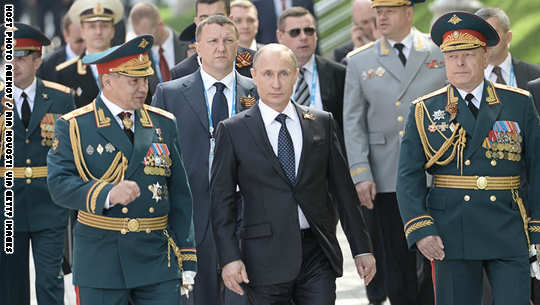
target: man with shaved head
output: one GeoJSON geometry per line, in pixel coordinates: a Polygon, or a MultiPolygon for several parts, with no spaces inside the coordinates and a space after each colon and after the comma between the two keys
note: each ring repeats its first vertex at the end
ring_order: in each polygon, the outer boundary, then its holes
{"type": "Polygon", "coordinates": [[[342,276],[343,258],[336,237],[336,228],[339,217],[350,244],[358,272],[366,284],[370,282],[376,271],[369,238],[359,208],[360,204],[355,192],[337,134],[337,126],[330,113],[297,104],[290,99],[298,73],[295,54],[283,45],[269,44],[256,53],[251,71],[260,99],[255,106],[229,119],[220,122],[217,129],[216,147],[211,174],[212,221],[224,285],[239,294],[247,293],[250,304],[267,305],[293,302],[297,304],[329,305],[335,303],[336,277],[342,276]],[[235,235],[237,212],[235,197],[237,185],[243,198],[243,222],[238,234],[242,245],[240,249],[235,235]]]}

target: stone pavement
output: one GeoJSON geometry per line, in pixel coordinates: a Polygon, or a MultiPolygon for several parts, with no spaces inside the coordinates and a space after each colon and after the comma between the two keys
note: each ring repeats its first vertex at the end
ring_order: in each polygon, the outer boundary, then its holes
{"type": "MultiPolygon", "coordinates": [[[[337,279],[337,298],[336,305],[367,305],[368,303],[366,296],[365,288],[357,273],[347,240],[341,229],[341,226],[338,225],[338,239],[344,255],[344,272],[343,277],[337,279]]],[[[70,275],[65,276],[65,305],[76,305],[74,291],[72,283],[71,273],[70,275]]],[[[32,296],[31,305],[37,305],[35,297],[35,290],[33,285],[34,281],[34,277],[33,262],[30,262],[31,270],[31,279],[32,287],[31,292],[32,296]]],[[[384,305],[390,305],[387,301],[384,305]]]]}

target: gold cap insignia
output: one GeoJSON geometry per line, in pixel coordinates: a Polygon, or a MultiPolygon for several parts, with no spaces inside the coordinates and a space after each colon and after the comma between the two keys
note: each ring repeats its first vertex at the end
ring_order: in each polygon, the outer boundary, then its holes
{"type": "Polygon", "coordinates": [[[139,43],[138,47],[142,49],[146,47],[148,45],[148,41],[145,39],[141,39],[143,40],[139,43]]]}
{"type": "Polygon", "coordinates": [[[455,25],[462,21],[462,19],[461,19],[454,14],[448,21],[448,22],[453,24],[455,25]]]}
{"type": "Polygon", "coordinates": [[[104,10],[100,2],[99,2],[95,4],[97,5],[93,8],[93,13],[97,15],[102,15],[104,12],[104,10]]]}

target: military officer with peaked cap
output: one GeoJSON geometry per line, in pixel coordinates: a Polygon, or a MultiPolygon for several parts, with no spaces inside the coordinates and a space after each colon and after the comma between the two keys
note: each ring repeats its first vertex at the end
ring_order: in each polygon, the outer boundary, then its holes
{"type": "Polygon", "coordinates": [[[344,137],[351,174],[361,203],[366,206],[373,206],[373,221],[381,235],[382,248],[375,251],[384,273],[384,277],[389,279],[386,291],[392,305],[433,305],[433,291],[430,276],[429,264],[417,259],[417,254],[408,250],[402,231],[402,224],[396,200],[396,187],[397,163],[408,107],[413,100],[443,86],[446,80],[442,53],[426,34],[420,32],[412,26],[415,6],[425,0],[373,0],[372,5],[376,12],[378,29],[384,37],[348,53],[348,64],[345,81],[343,114],[344,137]],[[423,276],[417,277],[417,269],[423,269],[423,276]]]}
{"type": "Polygon", "coordinates": [[[75,101],[77,107],[81,107],[93,101],[97,96],[99,92],[98,79],[98,72],[95,66],[84,64],[82,59],[85,55],[104,51],[111,47],[111,42],[113,38],[115,31],[114,25],[122,20],[124,9],[120,0],[78,0],[73,3],[68,12],[69,16],[74,24],[81,25],[81,35],[86,43],[86,49],[81,55],[66,61],[56,66],[57,81],[73,89],[75,93],[75,101]]]}
{"type": "Polygon", "coordinates": [[[436,293],[436,303],[440,305],[455,304],[464,305],[481,303],[483,267],[492,288],[494,304],[528,305],[530,292],[528,245],[540,244],[540,169],[538,165],[540,146],[540,126],[538,115],[529,92],[485,80],[483,72],[487,64],[486,48],[498,44],[499,38],[495,30],[481,18],[467,13],[456,12],[443,15],[433,25],[431,35],[434,42],[439,45],[444,54],[449,85],[420,98],[413,102],[401,148],[397,186],[398,201],[409,246],[420,250],[423,255],[434,262],[436,293]],[[526,169],[529,183],[527,208],[523,203],[520,182],[521,167],[526,169]],[[424,184],[426,171],[434,176],[433,185],[428,191],[424,184]]]}
{"type": "MultiPolygon", "coordinates": [[[[0,26],[0,41],[4,41],[4,31],[14,31],[15,40],[13,65],[14,85],[12,93],[0,92],[2,100],[12,94],[14,101],[13,114],[13,124],[15,160],[13,171],[15,179],[13,190],[15,203],[14,221],[15,227],[14,253],[6,254],[1,246],[0,263],[0,304],[30,304],[29,263],[29,245],[31,241],[36,275],[35,279],[36,297],[39,304],[63,304],[64,292],[64,282],[61,269],[64,245],[64,235],[66,230],[68,215],[67,209],[55,206],[49,194],[46,181],[47,169],[46,155],[53,141],[54,124],[58,117],[74,109],[74,102],[70,89],[62,85],[40,79],[35,74],[41,63],[42,47],[50,44],[49,39],[37,29],[22,23],[15,23],[13,28],[7,29],[4,25],[0,26]]],[[[6,142],[5,134],[7,110],[3,105],[0,116],[0,148],[1,158],[0,163],[4,166],[5,158],[3,149],[6,142]]],[[[4,176],[7,169],[0,166],[0,188],[4,195],[4,176]]],[[[1,218],[3,232],[4,212],[1,218]]],[[[4,206],[3,195],[0,204],[4,206]]]]}
{"type": "Polygon", "coordinates": [[[80,305],[134,304],[179,304],[180,292],[185,293],[194,282],[196,262],[192,216],[192,197],[178,147],[175,117],[168,112],[143,104],[149,87],[147,77],[153,73],[148,53],[153,43],[152,35],[142,35],[107,51],[88,55],[83,58],[83,64],[96,64],[102,91],[95,101],[63,116],[57,122],[52,148],[47,159],[50,165],[48,181],[52,197],[59,206],[79,210],[74,232],[74,250],[73,281],[79,288],[80,305]],[[179,277],[184,283],[179,289],[179,277]]]}

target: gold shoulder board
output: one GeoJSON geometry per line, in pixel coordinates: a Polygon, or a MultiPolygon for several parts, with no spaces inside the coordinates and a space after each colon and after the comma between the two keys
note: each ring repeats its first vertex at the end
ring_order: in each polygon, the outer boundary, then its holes
{"type": "Polygon", "coordinates": [[[510,86],[502,84],[497,83],[493,83],[493,84],[496,88],[514,92],[527,96],[529,96],[531,95],[529,91],[515,87],[510,86]]]}
{"type": "Polygon", "coordinates": [[[56,71],[58,71],[62,70],[67,67],[75,63],[79,60],[79,57],[76,57],[59,64],[55,67],[56,71]]]}
{"type": "Polygon", "coordinates": [[[61,118],[67,121],[78,116],[94,111],[94,102],[80,108],[74,110],[62,116],[61,118]]]}
{"type": "Polygon", "coordinates": [[[356,54],[373,46],[375,42],[372,41],[364,45],[349,52],[346,56],[348,58],[356,54]]]}
{"type": "Polygon", "coordinates": [[[417,103],[425,100],[430,98],[441,94],[447,92],[447,90],[448,86],[444,86],[446,87],[441,88],[421,97],[418,98],[412,102],[412,104],[416,104],[417,103]]]}
{"type": "Polygon", "coordinates": [[[169,119],[174,120],[175,118],[175,116],[171,113],[160,108],[155,107],[151,106],[145,104],[144,107],[147,111],[150,111],[161,115],[169,119]]]}
{"type": "Polygon", "coordinates": [[[49,81],[43,80],[42,80],[45,87],[50,88],[63,92],[67,94],[70,94],[71,90],[70,88],[61,84],[49,81]]]}

